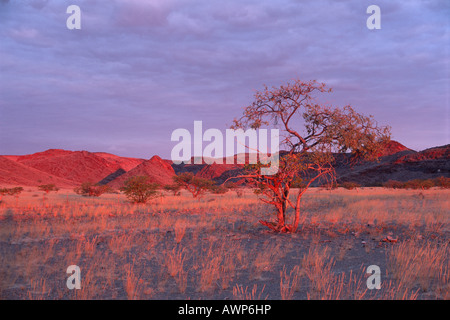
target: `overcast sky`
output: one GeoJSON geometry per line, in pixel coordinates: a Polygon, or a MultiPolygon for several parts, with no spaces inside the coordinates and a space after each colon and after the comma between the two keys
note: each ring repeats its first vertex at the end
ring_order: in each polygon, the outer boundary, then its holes
{"type": "Polygon", "coordinates": [[[262,89],[263,85],[277,86],[297,78],[324,82],[335,90],[326,101],[335,106],[351,105],[359,112],[373,115],[379,123],[391,125],[394,139],[413,149],[418,150],[449,143],[449,92],[450,0],[398,1],[358,0],[350,1],[198,0],[126,0],[90,1],[38,0],[11,1],[0,0],[0,154],[27,154],[54,148],[108,152],[124,156],[150,158],[154,153],[168,159],[175,143],[170,141],[172,131],[178,128],[193,129],[193,120],[202,120],[204,128],[226,129],[251,101],[256,90],[262,89]],[[66,27],[67,7],[76,3],[81,9],[81,30],[70,30],[66,27]],[[377,4],[381,10],[381,30],[369,30],[366,26],[367,6],[377,4]]]}

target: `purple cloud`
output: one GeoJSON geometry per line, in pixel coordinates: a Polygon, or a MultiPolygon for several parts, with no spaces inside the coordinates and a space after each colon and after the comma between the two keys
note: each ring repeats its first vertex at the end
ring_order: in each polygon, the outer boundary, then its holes
{"type": "Polygon", "coordinates": [[[381,9],[382,30],[367,30],[366,25],[368,1],[225,1],[79,1],[75,2],[82,9],[82,30],[66,29],[66,8],[73,2],[31,0],[18,2],[0,1],[0,154],[25,154],[49,148],[84,149],[92,151],[108,151],[122,155],[148,158],[155,153],[168,158],[173,145],[170,141],[171,132],[177,128],[192,128],[193,120],[203,120],[205,128],[226,129],[252,100],[253,94],[265,84],[276,86],[296,78],[321,80],[333,87],[334,93],[324,98],[324,102],[337,106],[350,104],[364,114],[373,114],[380,123],[392,125],[393,138],[416,150],[449,143],[449,21],[450,7],[447,1],[376,2],[381,9]]]}

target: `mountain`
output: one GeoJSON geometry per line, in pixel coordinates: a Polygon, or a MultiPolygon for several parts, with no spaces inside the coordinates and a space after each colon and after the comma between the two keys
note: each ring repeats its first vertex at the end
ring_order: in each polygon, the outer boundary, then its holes
{"type": "Polygon", "coordinates": [[[157,183],[161,185],[172,184],[174,179],[172,177],[176,175],[174,170],[170,164],[166,161],[155,155],[150,160],[146,160],[134,168],[127,172],[119,176],[115,179],[108,183],[108,185],[114,188],[119,188],[123,186],[124,182],[128,179],[133,176],[148,176],[150,182],[157,183]]]}
{"type": "Polygon", "coordinates": [[[376,161],[364,162],[350,167],[346,161],[337,160],[336,170],[338,182],[342,182],[349,181],[356,182],[364,186],[379,185],[389,180],[406,181],[416,179],[431,179],[443,176],[450,177],[450,145],[443,146],[432,148],[418,152],[407,148],[394,141],[385,148],[382,156],[376,161]]]}
{"type": "Polygon", "coordinates": [[[58,186],[63,187],[72,187],[88,181],[96,183],[108,178],[112,180],[111,176],[115,174],[124,173],[136,167],[144,161],[144,159],[121,157],[112,154],[100,152],[93,153],[86,151],[73,151],[58,149],[51,149],[29,155],[17,156],[12,155],[2,156],[0,167],[0,184],[15,184],[31,186],[35,186],[41,184],[54,183],[58,186]]]}
{"type": "Polygon", "coordinates": [[[75,184],[80,184],[87,181],[97,182],[120,168],[118,164],[107,160],[90,152],[84,151],[71,151],[55,149],[51,149],[46,151],[24,156],[19,156],[16,161],[19,163],[27,166],[71,181],[75,184]]]}
{"type": "MultiPolygon", "coordinates": [[[[165,160],[156,155],[148,160],[136,158],[124,157],[102,152],[74,151],[55,149],[45,151],[23,156],[11,155],[0,156],[0,186],[9,185],[36,186],[42,184],[54,183],[59,187],[74,187],[88,181],[108,185],[115,188],[121,187],[128,178],[138,175],[144,175],[149,177],[151,181],[162,185],[172,184],[174,175],[184,172],[191,172],[198,176],[214,180],[219,184],[231,177],[240,175],[244,173],[242,164],[226,164],[225,157],[222,164],[208,164],[203,161],[199,164],[194,164],[192,159],[191,164],[174,164],[169,160],[165,160]]],[[[365,186],[378,185],[389,180],[407,181],[413,179],[428,179],[442,176],[450,177],[450,145],[431,148],[418,152],[410,149],[395,141],[391,141],[385,145],[378,161],[368,161],[352,165],[347,154],[335,154],[335,166],[338,182],[353,181],[365,186]]],[[[246,181],[240,180],[241,184],[246,181]]]]}
{"type": "Polygon", "coordinates": [[[4,156],[0,156],[0,186],[37,186],[43,184],[54,184],[60,187],[69,187],[73,185],[73,182],[33,168],[27,166],[10,159],[10,158],[4,156]]]}
{"type": "MultiPolygon", "coordinates": [[[[372,186],[380,185],[389,180],[407,181],[413,179],[428,179],[443,176],[450,177],[450,149],[449,145],[432,148],[418,152],[408,148],[396,141],[390,140],[383,148],[377,161],[367,161],[352,165],[348,154],[335,154],[335,165],[337,180],[340,183],[348,181],[356,182],[364,186],[372,186]]],[[[219,183],[224,182],[227,178],[243,174],[243,165],[236,165],[214,164],[209,165],[204,164],[185,164],[173,165],[177,174],[184,172],[191,172],[199,176],[212,179],[219,183]]],[[[315,185],[322,182],[318,181],[315,185]]],[[[281,151],[281,155],[285,152],[281,151]]]]}
{"type": "Polygon", "coordinates": [[[400,152],[404,152],[411,153],[411,152],[415,153],[415,151],[406,147],[398,142],[393,140],[391,140],[385,144],[383,148],[383,151],[377,156],[382,157],[398,154],[400,152]]]}
{"type": "Polygon", "coordinates": [[[136,158],[122,157],[113,154],[101,152],[95,152],[94,154],[97,156],[101,157],[111,163],[117,164],[119,167],[126,171],[129,171],[145,161],[145,159],[136,158]]]}

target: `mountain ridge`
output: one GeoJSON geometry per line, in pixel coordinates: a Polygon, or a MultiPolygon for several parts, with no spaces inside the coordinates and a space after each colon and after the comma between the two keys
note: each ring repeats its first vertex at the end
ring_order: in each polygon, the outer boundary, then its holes
{"type": "MultiPolygon", "coordinates": [[[[44,151],[26,155],[6,155],[0,156],[0,185],[14,185],[35,186],[48,183],[54,183],[61,187],[73,187],[87,181],[108,185],[115,188],[120,188],[128,177],[136,175],[147,175],[151,181],[163,185],[172,183],[175,175],[184,172],[191,172],[198,176],[214,180],[218,183],[224,182],[227,178],[241,174],[244,165],[240,164],[215,163],[207,164],[204,160],[199,164],[174,164],[170,161],[155,155],[148,159],[124,157],[105,152],[73,151],[61,149],[49,149],[44,151]]],[[[336,155],[336,169],[338,182],[352,181],[365,185],[376,185],[389,180],[407,181],[413,179],[427,179],[442,176],[450,177],[450,144],[433,147],[420,151],[415,151],[406,147],[395,140],[391,140],[384,148],[378,161],[368,161],[352,166],[348,165],[346,159],[347,155],[336,155]]]]}

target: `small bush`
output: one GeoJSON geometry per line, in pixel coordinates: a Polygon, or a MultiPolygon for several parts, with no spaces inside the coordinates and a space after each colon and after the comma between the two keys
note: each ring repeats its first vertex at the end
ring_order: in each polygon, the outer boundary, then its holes
{"type": "Polygon", "coordinates": [[[165,191],[172,192],[174,196],[180,196],[181,194],[180,189],[181,191],[181,186],[177,184],[174,184],[170,185],[166,185],[163,187],[165,191]]]}
{"type": "Polygon", "coordinates": [[[415,189],[413,190],[419,189],[426,190],[435,187],[446,188],[450,188],[450,178],[442,177],[432,179],[415,179],[404,182],[397,181],[393,180],[386,181],[382,186],[386,188],[397,189],[415,189]]]}
{"type": "Polygon", "coordinates": [[[214,181],[204,178],[196,176],[190,172],[185,172],[173,177],[174,183],[185,189],[190,192],[193,196],[195,198],[199,197],[206,193],[207,191],[212,189],[215,183],[214,181]]]}
{"type": "Polygon", "coordinates": [[[383,187],[391,189],[401,189],[405,188],[405,183],[403,182],[398,181],[394,180],[390,180],[384,183],[383,182],[383,187]]]}
{"type": "Polygon", "coordinates": [[[0,199],[1,201],[1,197],[7,195],[14,196],[17,198],[19,197],[20,193],[24,190],[23,187],[15,187],[11,188],[0,188],[0,199]]]}
{"type": "Polygon", "coordinates": [[[433,182],[436,187],[440,187],[441,188],[446,189],[450,188],[450,178],[445,177],[441,176],[443,177],[440,177],[433,179],[433,182]]]}
{"type": "Polygon", "coordinates": [[[210,188],[211,193],[216,194],[224,194],[228,192],[229,190],[229,189],[222,185],[212,185],[210,188]]]}
{"type": "Polygon", "coordinates": [[[429,189],[434,186],[434,184],[431,180],[427,180],[416,179],[408,181],[405,184],[405,188],[408,189],[422,189],[424,190],[429,189]]]}
{"type": "Polygon", "coordinates": [[[47,194],[51,191],[55,191],[55,192],[59,190],[59,188],[54,184],[47,184],[43,185],[39,185],[38,188],[38,189],[47,193],[47,194]]]}
{"type": "Polygon", "coordinates": [[[121,191],[123,191],[129,200],[136,203],[146,203],[147,201],[160,195],[161,194],[157,191],[160,186],[156,183],[150,183],[147,176],[134,176],[125,181],[124,187],[121,188],[121,191]]]}
{"type": "Polygon", "coordinates": [[[361,186],[361,185],[355,182],[351,182],[349,181],[347,182],[343,182],[340,186],[346,189],[351,190],[358,188],[362,187],[361,186]]]}
{"type": "Polygon", "coordinates": [[[109,187],[110,186],[93,184],[92,182],[83,182],[81,186],[74,189],[74,192],[80,195],[84,196],[88,196],[92,197],[93,196],[98,197],[107,192],[111,192],[113,190],[109,187]]]}

